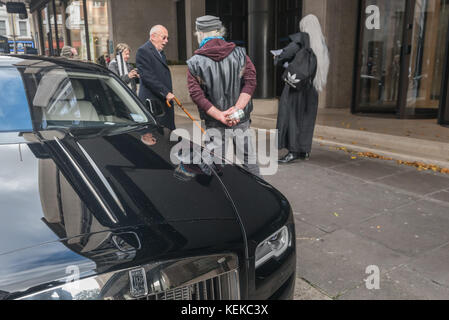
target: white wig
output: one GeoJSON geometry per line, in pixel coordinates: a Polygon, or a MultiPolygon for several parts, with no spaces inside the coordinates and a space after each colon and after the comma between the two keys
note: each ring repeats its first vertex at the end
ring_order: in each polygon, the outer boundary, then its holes
{"type": "Polygon", "coordinates": [[[317,58],[317,74],[314,80],[314,86],[318,92],[322,91],[326,85],[330,62],[329,54],[328,49],[318,18],[314,15],[308,15],[302,19],[300,23],[300,31],[304,32],[309,34],[310,41],[310,45],[317,58]]]}

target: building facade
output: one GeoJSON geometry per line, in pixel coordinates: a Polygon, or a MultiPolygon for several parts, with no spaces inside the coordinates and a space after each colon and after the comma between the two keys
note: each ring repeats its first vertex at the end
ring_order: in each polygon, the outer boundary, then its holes
{"type": "Polygon", "coordinates": [[[7,38],[9,46],[9,52],[12,53],[23,54],[29,48],[35,48],[36,44],[35,43],[34,36],[35,34],[31,17],[29,15],[27,19],[20,19],[18,14],[8,14],[4,5],[0,7],[0,37],[7,38]]]}
{"type": "Polygon", "coordinates": [[[149,38],[148,31],[154,24],[163,24],[169,30],[170,40],[166,50],[167,58],[173,63],[184,63],[198,47],[194,34],[196,17],[206,14],[218,15],[223,20],[228,32],[227,39],[246,48],[258,71],[258,86],[255,97],[269,99],[279,97],[282,87],[280,76],[282,71],[273,65],[270,50],[284,47],[288,42],[288,35],[297,32],[300,19],[307,14],[315,14],[320,20],[329,47],[331,62],[328,85],[320,97],[320,108],[350,108],[354,113],[359,112],[389,113],[401,118],[437,118],[440,124],[449,124],[448,88],[449,84],[449,0],[214,0],[179,0],[175,1],[143,0],[31,0],[30,7],[38,30],[41,54],[57,55],[64,44],[76,47],[82,59],[98,62],[103,54],[111,54],[116,44],[126,42],[132,47],[131,62],[135,59],[135,50],[149,38]]]}

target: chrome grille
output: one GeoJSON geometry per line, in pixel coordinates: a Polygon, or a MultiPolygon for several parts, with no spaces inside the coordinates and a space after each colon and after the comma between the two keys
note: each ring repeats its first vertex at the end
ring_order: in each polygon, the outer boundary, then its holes
{"type": "Polygon", "coordinates": [[[234,270],[225,274],[198,282],[182,287],[169,290],[159,293],[149,295],[139,299],[142,300],[236,300],[240,299],[239,283],[238,278],[238,271],[234,270]]]}

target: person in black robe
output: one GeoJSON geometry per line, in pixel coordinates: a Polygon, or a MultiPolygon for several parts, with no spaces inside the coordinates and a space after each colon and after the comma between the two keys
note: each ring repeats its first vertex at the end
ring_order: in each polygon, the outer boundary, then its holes
{"type": "Polygon", "coordinates": [[[293,89],[290,85],[286,83],[280,99],[277,124],[279,142],[278,149],[288,149],[288,154],[279,160],[280,163],[288,163],[298,159],[308,160],[311,152],[318,107],[318,98],[319,92],[325,87],[329,65],[329,59],[328,50],[321,29],[318,19],[313,15],[309,15],[301,20],[300,25],[301,32],[290,36],[291,43],[283,49],[281,54],[275,57],[275,63],[286,67],[286,63],[291,63],[294,59],[297,53],[304,47],[312,49],[317,61],[317,69],[313,79],[313,85],[303,87],[299,90],[293,89]]]}

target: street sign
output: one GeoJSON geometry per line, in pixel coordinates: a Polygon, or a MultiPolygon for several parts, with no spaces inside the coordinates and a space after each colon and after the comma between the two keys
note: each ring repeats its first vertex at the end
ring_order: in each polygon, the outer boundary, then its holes
{"type": "Polygon", "coordinates": [[[27,14],[27,12],[25,4],[21,2],[7,2],[6,5],[7,13],[16,14],[27,14]]]}
{"type": "MultiPolygon", "coordinates": [[[[29,41],[17,40],[19,41],[15,41],[17,49],[17,53],[20,54],[25,53],[25,48],[34,48],[34,41],[29,41]]],[[[14,53],[14,41],[10,40],[9,41],[11,50],[10,53],[14,53]]]]}

